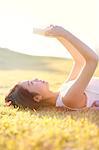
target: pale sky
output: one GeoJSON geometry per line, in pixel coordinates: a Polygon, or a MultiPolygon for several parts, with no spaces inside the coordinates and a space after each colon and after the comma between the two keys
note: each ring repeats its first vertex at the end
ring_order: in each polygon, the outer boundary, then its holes
{"type": "Polygon", "coordinates": [[[47,38],[42,36],[36,35],[32,33],[33,27],[42,27],[47,26],[51,24],[54,24],[61,25],[73,33],[87,44],[95,49],[98,54],[99,52],[98,50],[99,46],[99,41],[98,43],[99,35],[99,23],[98,16],[99,12],[98,8],[99,4],[98,0],[0,0],[0,47],[6,47],[10,49],[20,51],[20,52],[32,54],[37,55],[46,55],[62,57],[66,57],[70,56],[66,49],[56,40],[52,38],[47,38]]]}

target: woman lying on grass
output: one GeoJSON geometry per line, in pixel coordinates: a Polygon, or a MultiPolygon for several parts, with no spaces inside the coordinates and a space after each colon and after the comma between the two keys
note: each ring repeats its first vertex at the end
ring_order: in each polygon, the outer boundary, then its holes
{"type": "Polygon", "coordinates": [[[59,26],[55,26],[51,25],[45,29],[40,29],[34,30],[35,33],[50,37],[53,37],[60,41],[66,48],[70,53],[72,56],[74,60],[74,64],[71,72],[68,78],[63,84],[57,92],[54,92],[50,90],[48,82],[41,80],[37,79],[25,81],[20,82],[14,86],[14,87],[5,98],[5,102],[7,106],[13,105],[16,106],[20,106],[27,107],[31,109],[35,109],[39,108],[42,104],[46,103],[52,105],[56,107],[63,107],[68,109],[69,110],[82,110],[87,108],[91,108],[98,109],[99,107],[99,78],[92,78],[93,75],[98,64],[98,57],[95,52],[80,40],[71,33],[63,28],[59,26]]]}

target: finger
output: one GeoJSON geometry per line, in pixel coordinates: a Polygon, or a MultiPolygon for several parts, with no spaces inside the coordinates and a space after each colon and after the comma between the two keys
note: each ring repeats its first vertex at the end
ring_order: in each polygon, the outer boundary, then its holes
{"type": "Polygon", "coordinates": [[[56,35],[52,29],[48,30],[45,32],[46,37],[47,36],[55,36],[56,35]]]}
{"type": "Polygon", "coordinates": [[[55,26],[51,24],[50,27],[54,27],[55,26]]]}

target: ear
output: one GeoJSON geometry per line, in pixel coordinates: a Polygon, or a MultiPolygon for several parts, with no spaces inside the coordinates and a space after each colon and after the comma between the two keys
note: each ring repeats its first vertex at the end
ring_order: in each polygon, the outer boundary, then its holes
{"type": "Polygon", "coordinates": [[[40,95],[36,95],[33,99],[35,100],[33,101],[40,102],[42,100],[42,96],[40,95]]]}
{"type": "Polygon", "coordinates": [[[5,102],[5,105],[3,106],[10,106],[11,105],[11,101],[5,102]]]}

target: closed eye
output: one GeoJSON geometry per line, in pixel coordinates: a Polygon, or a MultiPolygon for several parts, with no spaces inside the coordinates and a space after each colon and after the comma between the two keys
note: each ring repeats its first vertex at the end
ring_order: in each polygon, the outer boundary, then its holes
{"type": "Polygon", "coordinates": [[[33,84],[33,81],[29,80],[27,82],[28,86],[29,85],[33,84]]]}
{"type": "Polygon", "coordinates": [[[33,84],[33,81],[29,81],[30,84],[33,84]]]}

